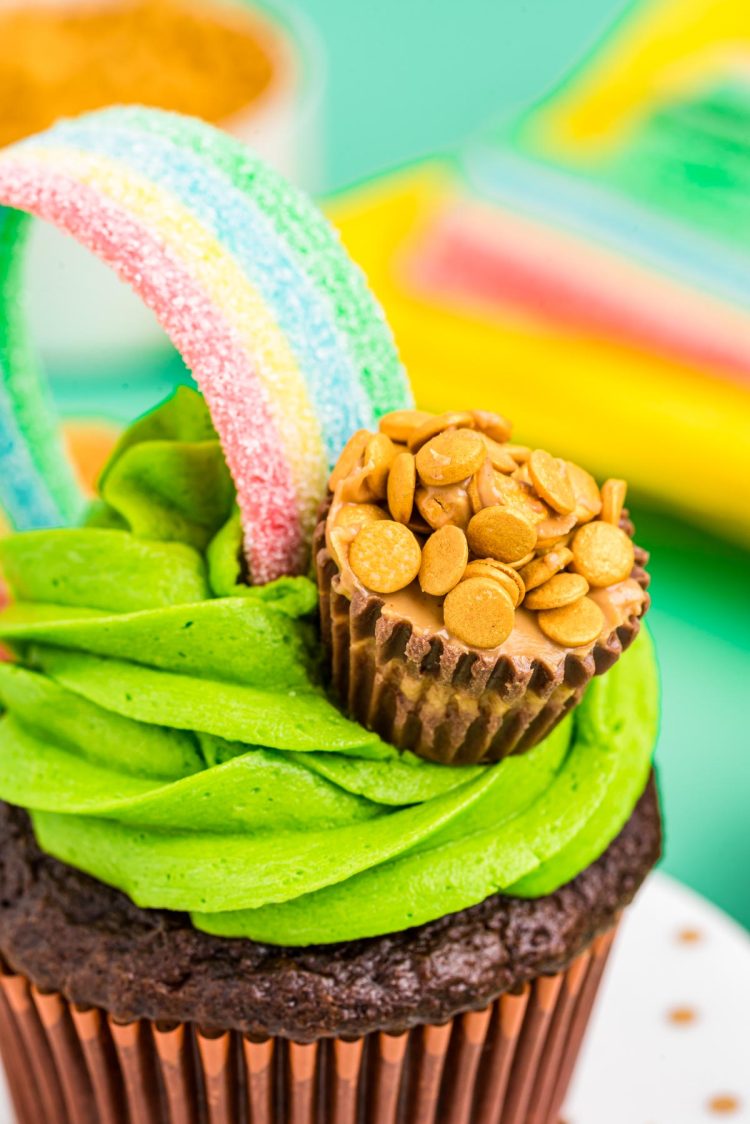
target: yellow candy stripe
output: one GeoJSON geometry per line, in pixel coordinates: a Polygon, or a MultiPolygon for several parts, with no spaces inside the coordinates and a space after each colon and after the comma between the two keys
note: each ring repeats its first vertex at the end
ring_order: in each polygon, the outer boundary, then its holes
{"type": "Polygon", "coordinates": [[[626,477],[638,490],[739,541],[750,542],[750,511],[738,499],[738,484],[750,476],[750,394],[737,385],[657,355],[606,341],[569,335],[541,324],[534,326],[499,308],[492,319],[422,298],[409,289],[407,280],[394,268],[416,227],[425,223],[448,202],[455,189],[443,165],[431,165],[388,179],[336,204],[333,214],[349,251],[363,265],[396,333],[420,406],[438,411],[456,407],[456,386],[467,402],[478,402],[515,419],[519,438],[566,455],[601,475],[612,473],[626,477]]]}
{"type": "Polygon", "coordinates": [[[114,204],[133,214],[183,263],[218,308],[247,351],[258,360],[258,375],[266,391],[269,409],[282,444],[300,505],[300,513],[306,533],[314,526],[316,507],[325,482],[326,466],[320,424],[311,403],[298,363],[263,299],[232,256],[172,194],[135,174],[123,164],[76,150],[28,146],[13,155],[15,164],[27,153],[36,165],[43,163],[93,189],[114,204]]]}
{"type": "Polygon", "coordinates": [[[563,154],[568,158],[583,157],[620,144],[623,136],[637,121],[642,112],[657,101],[668,100],[686,89],[726,72],[727,64],[750,39],[750,7],[745,0],[650,0],[627,12],[602,45],[597,45],[595,57],[588,58],[569,81],[540,112],[533,130],[545,149],[563,154]]]}

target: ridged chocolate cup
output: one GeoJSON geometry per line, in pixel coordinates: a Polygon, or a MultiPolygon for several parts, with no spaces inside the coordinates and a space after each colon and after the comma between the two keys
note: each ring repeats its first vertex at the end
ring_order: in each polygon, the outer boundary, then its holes
{"type": "MultiPolygon", "coordinates": [[[[359,588],[350,599],[341,591],[338,566],[325,545],[326,505],[314,535],[313,549],[320,600],[321,629],[333,689],[349,715],[393,745],[439,763],[450,765],[488,763],[529,749],[543,739],[580,700],[592,676],[606,673],[635,638],[648,603],[583,654],[572,649],[556,669],[538,658],[499,656],[482,652],[443,636],[419,634],[407,617],[383,614],[384,598],[359,588]]],[[[632,576],[646,591],[649,579],[644,567],[649,556],[636,545],[632,576]]],[[[632,536],[633,528],[626,515],[620,525],[632,536]]]]}
{"type": "Polygon", "coordinates": [[[58,993],[43,994],[24,977],[4,969],[0,977],[0,1050],[19,1124],[556,1124],[614,935],[612,929],[598,938],[561,973],[535,978],[516,994],[504,994],[483,1010],[461,1014],[442,1025],[422,1025],[400,1033],[373,1032],[357,1039],[328,1038],[301,1045],[277,1037],[256,1041],[236,1031],[205,1030],[188,1023],[162,1025],[146,1020],[122,1024],[98,1008],[81,1009],[58,993]]]}

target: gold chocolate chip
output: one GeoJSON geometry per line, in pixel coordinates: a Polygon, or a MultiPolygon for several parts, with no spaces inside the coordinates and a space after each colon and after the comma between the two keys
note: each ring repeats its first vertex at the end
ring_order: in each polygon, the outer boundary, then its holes
{"type": "Polygon", "coordinates": [[[530,610],[549,610],[572,604],[588,593],[589,585],[585,578],[578,574],[572,573],[558,573],[543,584],[527,594],[523,605],[530,610]]]}
{"type": "Polygon", "coordinates": [[[472,477],[479,470],[486,456],[486,448],[482,437],[474,430],[462,428],[441,433],[432,438],[421,447],[416,455],[416,465],[419,476],[423,483],[429,485],[443,485],[454,484],[472,477]]]}
{"type": "Polygon", "coordinates": [[[618,527],[625,501],[627,490],[627,482],[621,479],[612,478],[605,481],[601,490],[601,520],[618,527]]]}
{"type": "Polygon", "coordinates": [[[459,640],[470,646],[486,649],[497,647],[509,636],[513,628],[514,612],[511,598],[495,580],[482,577],[474,577],[461,582],[447,594],[443,605],[445,625],[449,632],[459,640]]]}
{"type": "Polygon", "coordinates": [[[497,413],[479,410],[472,410],[471,413],[478,428],[492,440],[501,443],[508,441],[512,432],[512,424],[508,419],[497,413]]]}
{"type": "Polygon", "coordinates": [[[598,516],[602,509],[602,500],[600,496],[599,489],[593,476],[584,469],[569,460],[567,464],[568,473],[576,503],[575,514],[577,523],[585,523],[598,516]]]}
{"type": "Polygon", "coordinates": [[[485,577],[498,582],[506,591],[510,597],[514,608],[516,608],[523,598],[525,590],[523,582],[515,570],[493,559],[483,559],[470,562],[466,568],[464,575],[465,580],[471,577],[485,577]]]}
{"type": "Polygon", "coordinates": [[[604,614],[598,605],[590,597],[583,597],[574,603],[563,607],[539,612],[537,618],[540,628],[547,637],[563,647],[577,647],[591,643],[600,635],[604,624],[604,614]]]}
{"type": "Polygon", "coordinates": [[[473,415],[468,412],[449,412],[438,415],[431,415],[429,419],[411,433],[408,439],[409,450],[415,453],[428,441],[440,433],[450,429],[467,428],[474,429],[475,421],[473,415]]]}
{"type": "Polygon", "coordinates": [[[374,504],[366,503],[344,503],[337,513],[334,522],[334,526],[339,529],[357,531],[368,523],[384,520],[388,517],[383,509],[374,504]]]}
{"type": "Polygon", "coordinates": [[[534,559],[535,555],[535,551],[533,550],[521,558],[514,562],[510,563],[511,567],[520,571],[524,567],[534,559]]]}
{"type": "Polygon", "coordinates": [[[506,451],[513,457],[516,462],[523,464],[529,460],[532,451],[530,447],[522,445],[507,443],[505,446],[506,451]]]}
{"type": "Polygon", "coordinates": [[[566,547],[554,547],[542,557],[531,561],[521,569],[520,575],[524,582],[527,591],[534,589],[546,582],[557,573],[565,568],[573,559],[573,553],[566,547]]]}
{"type": "Polygon", "coordinates": [[[380,418],[379,425],[380,431],[396,442],[406,443],[413,432],[435,416],[426,411],[406,409],[393,411],[380,418]]]}
{"type": "Polygon", "coordinates": [[[364,459],[363,481],[371,491],[373,498],[384,500],[386,497],[387,481],[391,466],[397,454],[396,447],[388,436],[382,433],[377,433],[370,437],[365,450],[364,459]]]}
{"type": "Polygon", "coordinates": [[[329,478],[329,488],[332,492],[342,480],[347,477],[359,462],[372,435],[366,430],[362,429],[352,435],[346,444],[329,478]]]}
{"type": "Polygon", "coordinates": [[[468,546],[465,534],[459,527],[447,525],[433,533],[424,545],[419,576],[419,582],[423,592],[436,596],[443,596],[456,586],[462,578],[468,562],[468,546]]]}
{"type": "Polygon", "coordinates": [[[388,506],[393,519],[401,523],[408,524],[411,519],[413,510],[416,485],[416,474],[415,457],[410,453],[405,451],[397,454],[392,463],[387,483],[387,496],[388,506]]]}
{"type": "Polygon", "coordinates": [[[528,464],[531,480],[539,496],[556,511],[562,514],[573,512],[576,505],[575,498],[565,462],[557,459],[543,449],[536,449],[531,455],[528,464]]]}
{"type": "Polygon", "coordinates": [[[487,449],[490,462],[493,468],[500,472],[509,474],[515,472],[518,466],[516,462],[503,446],[485,434],[483,436],[487,449]]]}
{"type": "Polygon", "coordinates": [[[443,487],[418,487],[416,493],[416,503],[419,513],[431,528],[437,529],[450,523],[465,529],[468,525],[472,512],[471,506],[467,492],[456,484],[443,487]]]}
{"type": "Polygon", "coordinates": [[[413,533],[404,525],[394,521],[384,520],[367,524],[358,533],[350,546],[349,561],[355,576],[369,589],[378,593],[392,593],[409,585],[418,574],[421,562],[421,550],[413,533]]]}
{"type": "Polygon", "coordinates": [[[577,531],[572,541],[575,571],[584,576],[592,587],[605,587],[623,580],[629,576],[634,563],[634,550],[632,541],[623,530],[606,522],[597,521],[586,524],[577,531]]]}
{"type": "Polygon", "coordinates": [[[536,540],[536,529],[525,516],[516,511],[497,505],[485,508],[472,517],[467,532],[470,547],[473,553],[480,557],[491,557],[506,563],[515,562],[525,557],[534,547],[536,540]]]}

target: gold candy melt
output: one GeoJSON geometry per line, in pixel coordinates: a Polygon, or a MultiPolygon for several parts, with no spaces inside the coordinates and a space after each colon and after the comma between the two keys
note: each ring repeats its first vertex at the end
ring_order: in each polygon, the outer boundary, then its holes
{"type": "Polygon", "coordinates": [[[415,457],[410,453],[405,451],[396,454],[391,466],[387,482],[387,497],[389,510],[394,520],[401,523],[408,524],[412,516],[416,489],[416,472],[415,457]]]}
{"type": "Polygon", "coordinates": [[[490,557],[509,564],[519,560],[529,553],[536,541],[536,530],[526,518],[519,513],[506,507],[497,505],[485,508],[472,517],[468,527],[467,535],[471,549],[478,557],[490,557]]]}
{"type": "Polygon", "coordinates": [[[482,437],[473,430],[463,428],[440,433],[425,443],[416,454],[416,464],[417,472],[422,482],[427,485],[451,485],[470,478],[479,470],[487,456],[487,449],[482,437]]]}
{"type": "Polygon", "coordinates": [[[572,604],[540,612],[537,619],[540,627],[546,636],[563,647],[578,647],[591,643],[598,638],[604,625],[604,615],[598,605],[588,597],[584,597],[572,604]]]}
{"type": "Polygon", "coordinates": [[[509,595],[496,581],[481,577],[472,577],[456,586],[447,596],[444,603],[444,614],[446,626],[451,634],[469,646],[485,649],[496,648],[511,634],[514,620],[514,609],[509,595]]]}
{"type": "Polygon", "coordinates": [[[444,596],[461,581],[468,562],[468,545],[465,534],[459,527],[448,525],[433,533],[427,540],[423,548],[419,579],[421,589],[425,593],[437,596],[444,596]]]}
{"type": "Polygon", "coordinates": [[[403,524],[388,520],[367,523],[361,528],[352,542],[349,551],[349,561],[354,574],[368,588],[378,593],[390,593],[404,588],[416,578],[421,564],[421,548],[414,534],[403,524]]]}
{"type": "Polygon", "coordinates": [[[577,531],[572,541],[573,563],[576,572],[584,576],[592,587],[605,587],[623,580],[630,574],[634,563],[634,550],[632,541],[624,531],[610,523],[595,521],[585,525],[577,531]]]}

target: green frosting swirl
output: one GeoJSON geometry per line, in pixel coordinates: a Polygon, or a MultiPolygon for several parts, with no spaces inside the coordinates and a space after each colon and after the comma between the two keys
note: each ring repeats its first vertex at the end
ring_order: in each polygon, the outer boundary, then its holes
{"type": "Polygon", "coordinates": [[[140,906],[189,911],[198,929],[294,946],[393,932],[477,903],[498,890],[521,896],[547,895],[597,858],[626,822],[647,780],[657,723],[657,689],[652,647],[645,634],[606,676],[593,682],[575,713],[532,751],[490,767],[444,767],[397,751],[339,713],[320,686],[313,583],[302,577],[255,588],[243,585],[234,491],[204,404],[198,395],[184,390],[125,434],[102,478],[99,499],[80,529],[25,533],[0,542],[0,564],[16,600],[0,617],[0,639],[15,652],[16,662],[0,664],[0,798],[29,809],[41,848],[127,893],[140,906]]]}

